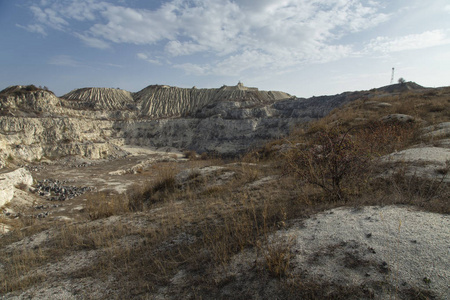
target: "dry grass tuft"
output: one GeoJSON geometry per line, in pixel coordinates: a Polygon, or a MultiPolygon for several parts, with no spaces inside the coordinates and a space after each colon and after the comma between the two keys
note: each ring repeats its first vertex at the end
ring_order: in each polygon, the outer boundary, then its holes
{"type": "Polygon", "coordinates": [[[264,255],[264,259],[265,267],[270,276],[277,278],[282,278],[290,276],[290,264],[292,259],[295,255],[291,252],[292,246],[292,242],[293,241],[279,238],[277,239],[275,238],[268,242],[262,250],[264,255]]]}
{"type": "Polygon", "coordinates": [[[416,174],[407,174],[405,168],[401,168],[390,176],[384,177],[379,177],[372,181],[368,192],[360,201],[362,204],[366,198],[374,197],[370,203],[377,204],[403,204],[415,206],[428,211],[446,214],[450,213],[450,209],[448,205],[448,200],[450,197],[450,185],[445,181],[447,174],[441,175],[437,175],[434,179],[421,177],[416,174]]]}
{"type": "Polygon", "coordinates": [[[88,213],[91,220],[106,218],[110,216],[124,213],[130,211],[129,201],[126,196],[111,192],[103,191],[105,192],[93,193],[87,196],[86,209],[88,213]]]}

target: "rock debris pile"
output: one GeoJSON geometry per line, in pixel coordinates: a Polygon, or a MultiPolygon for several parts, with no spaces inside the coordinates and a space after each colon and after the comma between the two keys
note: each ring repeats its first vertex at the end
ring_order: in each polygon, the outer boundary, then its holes
{"type": "Polygon", "coordinates": [[[36,188],[36,193],[41,196],[45,197],[51,201],[63,201],[68,200],[92,190],[90,187],[82,187],[72,186],[66,185],[66,181],[62,181],[50,179],[45,179],[37,183],[36,188]]]}

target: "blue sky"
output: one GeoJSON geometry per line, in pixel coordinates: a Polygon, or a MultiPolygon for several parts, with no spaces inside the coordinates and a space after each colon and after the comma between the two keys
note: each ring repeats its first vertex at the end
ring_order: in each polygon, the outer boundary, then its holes
{"type": "Polygon", "coordinates": [[[125,0],[108,1],[94,0],[0,0],[0,89],[17,84],[32,84],[46,86],[59,95],[84,87],[118,87],[134,92],[152,84],[165,84],[173,86],[207,88],[234,85],[239,81],[262,90],[281,90],[300,97],[305,97],[368,89],[390,84],[391,68],[395,67],[395,82],[400,77],[430,87],[450,85],[450,0],[393,0],[389,1],[359,0],[176,0],[169,1],[125,0]]]}

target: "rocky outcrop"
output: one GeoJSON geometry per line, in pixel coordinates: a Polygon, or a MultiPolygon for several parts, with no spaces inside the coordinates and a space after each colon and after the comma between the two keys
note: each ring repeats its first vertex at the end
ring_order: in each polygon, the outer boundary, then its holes
{"type": "Polygon", "coordinates": [[[414,82],[409,81],[411,82],[405,82],[386,86],[376,89],[379,91],[387,93],[395,93],[411,91],[418,90],[422,90],[426,89],[426,88],[414,82]]]}
{"type": "Polygon", "coordinates": [[[141,115],[149,117],[163,117],[186,116],[190,113],[194,112],[211,102],[216,91],[212,89],[187,89],[165,86],[150,86],[136,93],[135,98],[141,115]]]}
{"type": "Polygon", "coordinates": [[[236,86],[224,86],[218,89],[198,89],[194,87],[190,89],[160,85],[151,85],[136,93],[132,93],[120,89],[106,88],[86,88],[78,89],[66,94],[61,97],[62,105],[67,108],[106,111],[130,111],[135,114],[129,114],[125,119],[136,118],[151,118],[184,117],[193,116],[200,110],[206,106],[229,101],[245,102],[251,106],[260,105],[266,105],[278,100],[291,98],[288,93],[273,91],[260,91],[256,88],[247,88],[240,83],[236,86]]]}
{"type": "MultiPolygon", "coordinates": [[[[100,109],[103,105],[95,104],[94,100],[86,98],[79,100],[65,99],[56,97],[53,92],[46,90],[37,88],[34,86],[12,86],[0,92],[0,116],[24,117],[29,118],[56,117],[72,117],[86,119],[113,120],[134,118],[135,112],[128,109],[121,109],[124,105],[119,105],[120,101],[111,100],[111,94],[109,100],[104,99],[99,102],[104,103],[105,109],[100,109]],[[112,103],[108,104],[110,99],[112,103]],[[112,109],[117,107],[117,110],[112,109]]],[[[92,95],[95,99],[99,99],[100,95],[92,95]]],[[[131,93],[123,91],[125,95],[131,93]]],[[[121,92],[117,97],[121,99],[121,92]]],[[[96,89],[100,91],[104,89],[96,89]]]]}
{"type": "Polygon", "coordinates": [[[49,91],[37,88],[33,86],[12,86],[0,92],[0,115],[35,117],[40,117],[44,113],[56,114],[64,112],[61,108],[61,100],[49,91]]]}
{"type": "Polygon", "coordinates": [[[273,92],[267,92],[267,99],[249,100],[253,98],[229,99],[225,101],[212,101],[191,115],[180,118],[163,118],[147,120],[136,120],[119,122],[115,122],[115,130],[119,131],[126,144],[159,147],[167,146],[185,149],[190,149],[200,152],[217,152],[223,154],[236,154],[261,145],[269,140],[279,138],[288,134],[292,127],[299,123],[313,120],[324,116],[333,109],[344,104],[361,97],[361,93],[345,93],[333,96],[314,97],[309,99],[290,98],[280,99],[270,98],[269,95],[273,92]]]}
{"type": "Polygon", "coordinates": [[[4,116],[0,118],[0,154],[4,159],[8,157],[23,159],[30,161],[35,160],[39,160],[44,157],[53,158],[70,155],[77,155],[94,159],[122,156],[126,154],[125,151],[120,150],[121,141],[116,138],[112,121],[96,120],[91,120],[87,121],[80,118],[58,117],[29,118],[21,117],[8,117],[4,116]]]}

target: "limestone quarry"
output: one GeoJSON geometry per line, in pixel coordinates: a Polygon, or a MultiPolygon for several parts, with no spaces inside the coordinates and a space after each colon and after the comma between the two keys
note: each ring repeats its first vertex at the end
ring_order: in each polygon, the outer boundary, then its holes
{"type": "Polygon", "coordinates": [[[74,90],[59,97],[47,89],[33,86],[11,86],[0,92],[0,298],[5,299],[447,299],[449,294],[450,261],[448,257],[450,234],[450,178],[450,87],[427,89],[411,81],[365,91],[345,92],[337,95],[301,98],[279,91],[265,91],[239,83],[235,86],[223,86],[219,88],[182,88],[164,85],[150,85],[136,92],[113,88],[86,87],[74,90]]]}
{"type": "Polygon", "coordinates": [[[30,161],[74,155],[95,159],[122,156],[121,145],[133,145],[155,147],[174,147],[178,149],[187,149],[199,152],[216,152],[222,154],[234,154],[241,153],[253,147],[260,146],[268,140],[285,136],[295,124],[319,118],[334,108],[360,96],[356,93],[346,93],[334,96],[305,99],[293,97],[286,93],[273,91],[260,91],[255,88],[247,88],[240,83],[236,86],[226,86],[216,89],[190,89],[156,85],[149,86],[136,93],[110,88],[84,88],[75,90],[58,98],[52,92],[20,86],[9,87],[0,93],[0,133],[1,157],[3,161],[9,157],[30,161]]]}

